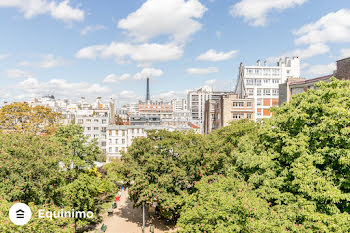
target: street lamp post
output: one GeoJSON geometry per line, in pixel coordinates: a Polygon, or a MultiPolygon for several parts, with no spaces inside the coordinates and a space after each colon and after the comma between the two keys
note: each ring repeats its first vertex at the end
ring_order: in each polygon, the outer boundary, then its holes
{"type": "Polygon", "coordinates": [[[143,204],[143,223],[142,232],[145,233],[145,204],[143,204]]]}

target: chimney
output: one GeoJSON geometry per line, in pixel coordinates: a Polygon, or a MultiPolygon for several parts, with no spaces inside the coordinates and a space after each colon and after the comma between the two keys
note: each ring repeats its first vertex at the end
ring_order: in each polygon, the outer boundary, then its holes
{"type": "Polygon", "coordinates": [[[264,66],[267,66],[267,61],[265,59],[264,64],[264,66]]]}
{"type": "Polygon", "coordinates": [[[150,101],[150,97],[149,82],[149,77],[147,77],[147,83],[146,98],[146,102],[149,103],[150,101]]]}
{"type": "Polygon", "coordinates": [[[257,59],[257,66],[260,66],[261,64],[260,58],[258,61],[257,59]]]}

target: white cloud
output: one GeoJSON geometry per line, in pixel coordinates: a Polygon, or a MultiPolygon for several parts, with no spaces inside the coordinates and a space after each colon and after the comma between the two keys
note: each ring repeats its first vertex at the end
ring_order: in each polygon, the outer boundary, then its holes
{"type": "Polygon", "coordinates": [[[145,79],[148,77],[159,77],[163,75],[163,71],[159,69],[149,68],[144,68],[141,72],[137,73],[134,75],[134,79],[138,80],[145,79]]]}
{"type": "Polygon", "coordinates": [[[111,98],[116,99],[117,103],[120,104],[124,104],[132,102],[137,102],[135,101],[140,100],[143,98],[136,93],[136,92],[128,90],[124,90],[117,93],[118,94],[113,94],[111,97],[111,98]]]}
{"type": "Polygon", "coordinates": [[[305,25],[294,33],[299,37],[295,40],[296,44],[313,44],[317,43],[338,42],[350,42],[350,10],[342,9],[336,12],[332,12],[323,17],[316,22],[305,25]]]}
{"type": "Polygon", "coordinates": [[[323,65],[317,65],[311,66],[312,65],[305,66],[308,68],[305,70],[305,74],[311,76],[320,76],[333,74],[333,73],[336,69],[337,68],[335,63],[329,63],[331,64],[323,65]]]}
{"type": "Polygon", "coordinates": [[[165,92],[157,93],[152,95],[151,98],[156,99],[169,100],[179,98],[186,98],[187,92],[189,91],[167,91],[169,92],[165,92]]]}
{"type": "Polygon", "coordinates": [[[127,30],[127,34],[134,38],[137,42],[145,42],[152,38],[162,35],[169,35],[171,40],[178,42],[185,42],[191,35],[200,30],[201,25],[196,19],[200,19],[207,10],[208,9],[197,0],[148,0],[137,10],[130,14],[126,18],[119,21],[118,26],[119,28],[127,30]]]}
{"type": "Polygon", "coordinates": [[[187,73],[190,74],[207,74],[214,73],[218,72],[218,68],[214,67],[210,67],[206,68],[191,68],[187,69],[187,73]]]}
{"type": "Polygon", "coordinates": [[[154,62],[161,61],[166,61],[175,60],[181,57],[183,53],[183,48],[172,44],[159,44],[151,43],[153,44],[144,43],[146,44],[135,45],[127,43],[118,43],[114,42],[109,45],[98,45],[86,47],[82,49],[76,53],[76,57],[82,59],[86,59],[107,58],[113,58],[120,62],[122,62],[125,58],[129,58],[134,61],[142,65],[149,65],[154,62]]]}
{"type": "Polygon", "coordinates": [[[105,83],[116,83],[120,81],[129,79],[131,76],[132,75],[125,73],[127,74],[124,74],[120,76],[114,74],[110,74],[102,81],[105,83]]]}
{"type": "Polygon", "coordinates": [[[56,57],[52,54],[47,54],[43,55],[40,55],[41,60],[37,62],[33,62],[23,61],[19,63],[19,65],[24,66],[34,66],[42,68],[51,68],[64,65],[68,63],[68,61],[66,61],[62,58],[60,57],[56,57]]]}
{"type": "Polygon", "coordinates": [[[28,78],[33,76],[29,73],[25,71],[17,69],[10,69],[6,71],[5,72],[6,76],[12,78],[28,78]]]}
{"type": "Polygon", "coordinates": [[[207,52],[200,55],[196,58],[197,60],[204,61],[210,61],[214,62],[227,60],[232,58],[238,51],[236,50],[232,50],[228,52],[216,52],[215,50],[211,49],[207,51],[207,52]]]}
{"type": "Polygon", "coordinates": [[[350,49],[341,49],[341,54],[340,59],[342,59],[350,57],[350,49]]]}
{"type": "Polygon", "coordinates": [[[6,59],[7,58],[11,56],[12,55],[8,53],[6,54],[0,54],[0,60],[6,59]]]}
{"type": "Polygon", "coordinates": [[[111,92],[110,88],[103,86],[99,84],[90,84],[86,82],[79,82],[75,83],[69,82],[63,79],[52,79],[46,82],[39,82],[36,78],[30,77],[17,84],[15,87],[23,91],[25,95],[29,95],[33,96],[43,95],[49,93],[56,95],[70,98],[73,97],[88,96],[86,97],[93,96],[99,96],[104,95],[111,92]]]}
{"type": "Polygon", "coordinates": [[[105,83],[116,83],[120,81],[130,79],[131,77],[136,80],[146,79],[147,77],[151,78],[152,77],[159,77],[163,75],[163,71],[159,69],[151,68],[144,68],[139,72],[135,74],[132,76],[131,75],[127,73],[122,75],[110,74],[102,81],[105,83]]]}
{"type": "Polygon", "coordinates": [[[81,30],[81,35],[85,35],[91,32],[93,32],[101,30],[105,30],[107,28],[103,25],[94,25],[92,26],[87,26],[81,30]]]}
{"type": "Polygon", "coordinates": [[[272,11],[281,11],[301,5],[307,2],[309,0],[241,0],[241,1],[232,6],[230,12],[231,16],[237,16],[244,17],[244,20],[253,26],[262,26],[266,25],[267,15],[272,11]]]}
{"type": "Polygon", "coordinates": [[[293,51],[285,53],[277,57],[271,57],[267,58],[267,62],[270,63],[276,62],[281,58],[286,57],[290,57],[297,56],[303,59],[309,58],[317,55],[321,55],[329,52],[331,50],[330,49],[327,45],[319,43],[315,44],[313,44],[308,47],[304,49],[297,49],[293,51]]]}
{"type": "Polygon", "coordinates": [[[214,85],[217,81],[216,79],[211,79],[213,80],[207,80],[205,81],[205,85],[210,86],[214,85]]]}
{"type": "Polygon", "coordinates": [[[84,11],[80,9],[69,6],[70,0],[64,0],[58,3],[56,1],[40,0],[0,0],[0,7],[7,8],[17,8],[23,13],[25,18],[31,18],[38,15],[46,14],[50,14],[54,18],[69,23],[73,21],[82,21],[84,18],[84,11]]]}

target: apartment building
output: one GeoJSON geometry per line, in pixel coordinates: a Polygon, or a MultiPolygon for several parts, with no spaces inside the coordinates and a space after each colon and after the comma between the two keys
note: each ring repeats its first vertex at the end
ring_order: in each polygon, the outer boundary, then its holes
{"type": "Polygon", "coordinates": [[[187,111],[187,101],[184,99],[172,99],[171,102],[173,108],[173,112],[180,112],[187,111]]]}
{"type": "Polygon", "coordinates": [[[150,101],[144,102],[140,101],[138,105],[138,114],[141,115],[159,115],[161,119],[171,118],[172,116],[173,111],[173,107],[171,102],[163,101],[150,101]]]}
{"type": "Polygon", "coordinates": [[[127,152],[127,148],[132,144],[133,139],[140,137],[144,137],[147,136],[146,132],[146,128],[143,126],[136,126],[116,125],[112,125],[108,126],[107,131],[108,131],[106,140],[107,146],[106,144],[107,152],[107,161],[109,161],[114,158],[120,158],[122,152],[127,152]]]}
{"type": "Polygon", "coordinates": [[[250,98],[254,99],[255,106],[254,113],[255,114],[254,119],[259,120],[271,117],[271,113],[269,109],[274,106],[279,106],[279,84],[284,83],[289,78],[300,78],[300,61],[299,57],[295,57],[291,58],[287,57],[284,60],[280,59],[276,66],[268,66],[265,61],[263,66],[258,59],[256,66],[245,66],[241,63],[239,70],[239,75],[235,91],[239,98],[250,98]]]}
{"type": "Polygon", "coordinates": [[[211,132],[216,129],[229,125],[229,123],[235,120],[246,119],[255,120],[254,117],[255,116],[254,112],[255,108],[254,103],[254,98],[248,98],[242,99],[236,94],[230,93],[228,94],[221,95],[219,100],[211,99],[206,101],[205,107],[204,120],[204,133],[207,134],[211,132]]]}
{"type": "Polygon", "coordinates": [[[84,135],[90,138],[91,139],[97,139],[97,143],[103,152],[104,153],[106,153],[106,136],[107,128],[109,124],[109,117],[108,110],[101,111],[93,110],[81,110],[76,116],[76,120],[75,118],[76,124],[77,124],[81,125],[84,129],[84,135]]]}
{"type": "Polygon", "coordinates": [[[204,119],[205,105],[207,100],[219,101],[222,95],[229,93],[230,92],[222,92],[212,91],[212,89],[207,87],[203,87],[195,91],[192,91],[188,92],[188,110],[190,111],[191,115],[193,121],[199,124],[199,128],[200,127],[202,132],[204,132],[204,119]]]}

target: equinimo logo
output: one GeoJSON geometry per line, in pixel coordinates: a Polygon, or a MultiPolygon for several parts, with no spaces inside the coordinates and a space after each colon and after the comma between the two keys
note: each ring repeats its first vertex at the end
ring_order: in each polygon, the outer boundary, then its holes
{"type": "Polygon", "coordinates": [[[32,216],[32,214],[31,210],[29,206],[23,203],[16,203],[10,208],[9,213],[9,217],[12,222],[16,225],[23,225],[27,224],[30,220],[32,216]]]}

